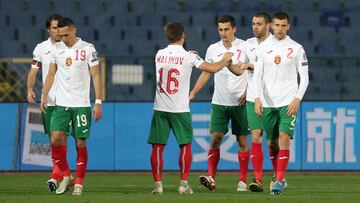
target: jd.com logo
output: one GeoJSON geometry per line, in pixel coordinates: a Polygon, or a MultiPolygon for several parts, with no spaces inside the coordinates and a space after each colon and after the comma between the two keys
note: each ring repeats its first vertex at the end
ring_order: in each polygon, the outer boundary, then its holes
{"type": "MultiPolygon", "coordinates": [[[[208,157],[208,151],[210,144],[209,133],[209,126],[195,127],[200,123],[205,123],[209,124],[210,118],[210,114],[193,114],[192,119],[194,126],[194,142],[200,147],[202,152],[196,153],[193,154],[193,160],[194,162],[198,162],[207,161],[208,157]]],[[[223,138],[220,150],[221,159],[228,161],[234,162],[238,162],[237,151],[236,149],[234,153],[229,150],[235,145],[237,145],[236,138],[235,136],[231,134],[231,129],[229,129],[229,131],[223,138]]]]}

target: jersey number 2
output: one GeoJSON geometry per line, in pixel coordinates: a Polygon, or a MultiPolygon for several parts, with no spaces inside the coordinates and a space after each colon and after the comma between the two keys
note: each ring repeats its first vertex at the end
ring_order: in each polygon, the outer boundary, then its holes
{"type": "MultiPolygon", "coordinates": [[[[166,85],[166,92],[170,94],[176,94],[174,93],[178,92],[179,82],[174,76],[173,78],[173,74],[178,75],[180,75],[180,73],[177,69],[173,68],[168,71],[166,85]],[[171,83],[173,83],[173,87],[171,90],[171,83]]],[[[161,86],[163,82],[163,68],[160,68],[158,72],[159,72],[160,77],[159,79],[158,86],[160,89],[160,93],[164,93],[164,91],[162,87],[161,86]]]]}

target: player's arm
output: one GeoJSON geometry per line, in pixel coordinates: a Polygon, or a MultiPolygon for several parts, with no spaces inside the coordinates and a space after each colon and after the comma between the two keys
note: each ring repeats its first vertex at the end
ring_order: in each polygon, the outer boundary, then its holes
{"type": "Polygon", "coordinates": [[[95,65],[90,68],[90,72],[92,77],[95,93],[95,98],[96,98],[94,107],[92,111],[94,120],[97,121],[102,118],[102,96],[101,79],[100,74],[99,65],[95,65]]]}
{"type": "Polygon", "coordinates": [[[33,103],[35,103],[35,100],[36,96],[34,91],[33,90],[34,85],[36,80],[36,76],[38,71],[38,68],[34,68],[32,67],[29,72],[27,79],[27,96],[28,102],[33,103]]]}
{"type": "Polygon", "coordinates": [[[260,101],[261,87],[262,77],[264,65],[260,54],[258,54],[257,59],[257,60],[254,64],[254,77],[255,83],[254,88],[255,106],[255,113],[259,116],[261,116],[263,111],[263,106],[261,100],[260,101]]]}
{"type": "Polygon", "coordinates": [[[192,90],[191,91],[189,97],[190,100],[193,100],[198,92],[204,87],[211,76],[212,74],[208,72],[204,71],[202,71],[202,72],[198,78],[196,83],[192,90]]]}
{"type": "Polygon", "coordinates": [[[300,82],[297,94],[293,101],[288,105],[288,115],[296,115],[298,108],[303,97],[306,91],[307,87],[309,83],[308,67],[308,63],[307,59],[306,54],[303,48],[300,48],[299,52],[296,57],[298,61],[297,61],[296,65],[299,73],[300,78],[300,82]]]}
{"type": "Polygon", "coordinates": [[[45,110],[43,109],[47,106],[48,100],[48,94],[54,82],[55,75],[57,70],[57,65],[55,63],[51,63],[49,69],[45,82],[43,89],[43,95],[41,101],[41,106],[40,106],[43,111],[45,110]]]}
{"type": "Polygon", "coordinates": [[[221,60],[215,63],[211,63],[204,61],[199,67],[201,70],[206,71],[210,73],[215,73],[219,71],[227,65],[231,60],[233,53],[229,52],[226,52],[221,60]]]}
{"type": "Polygon", "coordinates": [[[242,75],[245,71],[246,70],[253,70],[254,68],[253,64],[239,62],[236,64],[231,64],[228,68],[231,72],[237,76],[238,76],[242,75]]]}

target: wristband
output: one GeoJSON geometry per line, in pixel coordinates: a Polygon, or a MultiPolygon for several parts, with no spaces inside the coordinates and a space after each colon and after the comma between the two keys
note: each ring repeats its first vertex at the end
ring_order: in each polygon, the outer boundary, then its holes
{"type": "Polygon", "coordinates": [[[100,99],[95,99],[95,104],[102,104],[102,100],[100,99]]]}

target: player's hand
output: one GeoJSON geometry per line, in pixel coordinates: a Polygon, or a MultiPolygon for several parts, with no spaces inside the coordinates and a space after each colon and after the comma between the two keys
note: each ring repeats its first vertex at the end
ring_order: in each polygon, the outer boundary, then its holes
{"type": "Polygon", "coordinates": [[[244,69],[250,70],[254,70],[254,65],[249,63],[245,64],[244,65],[244,69]]]}
{"type": "Polygon", "coordinates": [[[101,119],[102,117],[102,105],[100,104],[95,104],[92,111],[92,117],[94,118],[95,122],[101,119]]]}
{"type": "Polygon", "coordinates": [[[27,98],[29,103],[36,103],[35,99],[36,97],[35,92],[32,90],[28,90],[28,93],[27,98]]]}
{"type": "Polygon", "coordinates": [[[245,106],[246,102],[246,90],[243,95],[241,95],[238,102],[239,102],[239,105],[244,106],[245,106]]]}
{"type": "Polygon", "coordinates": [[[223,56],[223,60],[227,61],[225,62],[231,61],[233,54],[232,52],[226,52],[223,56]]]}
{"type": "Polygon", "coordinates": [[[45,110],[47,107],[48,100],[46,96],[45,98],[44,95],[41,99],[41,101],[40,108],[42,112],[45,112],[45,110]]]}
{"type": "Polygon", "coordinates": [[[301,101],[299,98],[295,98],[288,106],[287,109],[287,113],[289,116],[296,115],[297,111],[301,101]]]}
{"type": "Polygon", "coordinates": [[[256,98],[255,101],[255,112],[257,116],[262,116],[263,111],[263,107],[261,102],[259,98],[256,98]]]}
{"type": "Polygon", "coordinates": [[[191,91],[189,95],[189,100],[192,101],[195,99],[196,94],[192,91],[191,91]]]}

